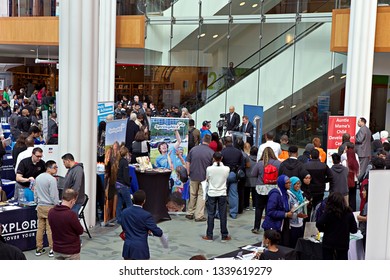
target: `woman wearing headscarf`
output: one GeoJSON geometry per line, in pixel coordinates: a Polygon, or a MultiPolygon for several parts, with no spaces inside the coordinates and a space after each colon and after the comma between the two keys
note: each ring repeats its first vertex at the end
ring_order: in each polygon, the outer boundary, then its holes
{"type": "Polygon", "coordinates": [[[266,210],[266,215],[262,227],[265,230],[272,229],[276,230],[281,233],[281,245],[285,246],[289,246],[289,219],[293,218],[293,212],[290,211],[290,207],[288,199],[288,195],[287,190],[290,190],[291,184],[289,177],[285,175],[280,175],[277,180],[277,187],[271,190],[268,194],[268,200],[266,210]]]}
{"type": "MultiPolygon", "coordinates": [[[[304,212],[304,207],[294,211],[292,219],[290,219],[290,247],[295,248],[296,243],[298,239],[303,237],[304,233],[304,227],[303,218],[305,218],[308,216],[304,212]]],[[[297,208],[299,205],[303,203],[305,199],[301,190],[301,180],[297,177],[294,176],[290,178],[291,188],[287,192],[289,196],[289,200],[290,208],[291,209],[297,208]]]]}

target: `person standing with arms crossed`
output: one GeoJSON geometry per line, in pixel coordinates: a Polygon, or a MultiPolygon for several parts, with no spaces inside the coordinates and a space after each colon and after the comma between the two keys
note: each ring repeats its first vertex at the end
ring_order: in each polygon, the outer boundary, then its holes
{"type": "Polygon", "coordinates": [[[85,199],[85,176],[83,166],[83,164],[75,162],[73,155],[68,153],[64,155],[63,154],[62,158],[64,166],[68,169],[68,171],[65,177],[64,184],[64,191],[70,187],[72,189],[78,193],[78,197],[76,202],[73,206],[72,209],[77,215],[85,199]]]}

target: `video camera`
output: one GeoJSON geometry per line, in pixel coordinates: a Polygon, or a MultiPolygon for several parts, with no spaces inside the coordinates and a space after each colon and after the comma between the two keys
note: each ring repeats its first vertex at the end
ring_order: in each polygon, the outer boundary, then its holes
{"type": "Polygon", "coordinates": [[[216,123],[216,127],[218,128],[219,136],[222,137],[223,131],[225,135],[226,134],[227,124],[226,117],[226,113],[222,113],[218,116],[220,116],[220,120],[216,123]]]}

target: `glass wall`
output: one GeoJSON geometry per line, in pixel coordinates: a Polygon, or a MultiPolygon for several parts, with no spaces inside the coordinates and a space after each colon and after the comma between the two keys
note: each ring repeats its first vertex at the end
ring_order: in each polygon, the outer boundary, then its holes
{"type": "Polygon", "coordinates": [[[290,137],[290,143],[303,146],[317,136],[325,143],[327,115],[342,114],[345,82],[345,72],[346,56],[330,52],[331,17],[327,14],[321,14],[316,17],[303,17],[304,13],[329,12],[346,1],[311,1],[307,0],[263,1],[217,1],[179,0],[164,6],[160,13],[146,9],[144,10],[148,20],[146,31],[144,67],[150,75],[144,77],[143,83],[151,83],[150,89],[158,87],[158,91],[154,94],[147,88],[137,92],[141,100],[152,100],[164,114],[173,106],[185,107],[189,109],[199,127],[203,120],[211,120],[214,132],[216,123],[220,118],[220,114],[227,112],[229,107],[233,105],[242,117],[244,105],[262,105],[264,110],[263,125],[263,133],[274,129],[278,138],[285,133],[290,137]]]}
{"type": "MultiPolygon", "coordinates": [[[[31,16],[54,16],[58,15],[58,10],[59,0],[0,0],[2,3],[2,7],[5,5],[8,11],[8,16],[15,17],[22,16],[20,17],[31,16]]],[[[2,14],[3,16],[3,11],[2,14]]]]}
{"type": "MultiPolygon", "coordinates": [[[[217,2],[221,7],[212,15],[219,15],[217,16],[228,15],[234,16],[241,15],[290,14],[299,13],[306,13],[329,12],[333,9],[350,8],[351,0],[271,0],[267,1],[257,0],[248,0],[244,1],[240,0],[223,0],[219,1],[211,0],[202,0],[202,5],[206,7],[208,1],[217,2]]],[[[22,16],[58,16],[58,11],[60,0],[0,0],[0,7],[7,11],[1,11],[0,16],[9,16],[13,17],[22,16]]],[[[117,15],[148,15],[148,17],[161,16],[179,1],[181,6],[185,2],[189,5],[199,5],[198,0],[117,0],[117,15]]],[[[390,6],[390,0],[378,0],[378,6],[390,6]]],[[[192,9],[188,9],[192,16],[199,16],[192,9]]],[[[176,15],[181,17],[186,15],[181,13],[176,15]]]]}

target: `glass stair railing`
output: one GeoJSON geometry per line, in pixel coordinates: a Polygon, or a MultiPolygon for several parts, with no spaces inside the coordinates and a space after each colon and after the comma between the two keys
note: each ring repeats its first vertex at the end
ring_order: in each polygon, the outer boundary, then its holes
{"type": "MultiPolygon", "coordinates": [[[[235,78],[236,83],[248,76],[263,65],[267,63],[279,54],[303,38],[322,25],[324,23],[314,23],[299,33],[293,41],[286,42],[286,36],[292,33],[295,27],[294,25],[282,33],[266,45],[243,61],[234,68],[241,69],[241,71],[235,71],[241,74],[235,78]]],[[[205,103],[209,102],[225,91],[229,88],[227,81],[227,75],[226,73],[211,84],[206,87],[209,88],[219,84],[223,85],[216,92],[211,95],[206,99],[205,103]]]]}
{"type": "MultiPolygon", "coordinates": [[[[235,69],[239,69],[239,75],[235,77],[235,82],[234,86],[252,73],[284,51],[288,48],[293,46],[297,42],[321,26],[324,23],[314,23],[305,28],[304,28],[298,33],[293,41],[286,42],[286,35],[290,34],[294,31],[295,25],[289,28],[280,34],[270,42],[254,53],[233,68],[235,69]]],[[[186,107],[189,111],[194,112],[207,104],[229,89],[229,84],[227,78],[227,73],[224,73],[221,77],[217,79],[212,83],[207,86],[207,89],[214,88],[215,91],[203,101],[191,102],[182,105],[186,107]]]]}
{"type": "MultiPolygon", "coordinates": [[[[303,147],[315,137],[319,137],[323,139],[326,134],[327,121],[330,108],[323,108],[317,104],[320,99],[330,102],[334,95],[339,94],[341,89],[345,86],[345,80],[341,78],[342,74],[342,65],[340,65],[317,78],[310,83],[269,108],[264,113],[263,119],[268,121],[263,122],[263,132],[267,131],[276,130],[279,135],[275,138],[279,139],[282,134],[287,134],[289,137],[289,143],[303,147]],[[328,79],[331,75],[335,78],[328,79]]],[[[339,113],[333,109],[332,115],[336,115],[339,113]]]]}
{"type": "MultiPolygon", "coordinates": [[[[239,75],[235,77],[235,82],[233,86],[235,85],[245,78],[288,48],[292,46],[300,40],[321,26],[324,23],[314,23],[305,28],[297,28],[298,32],[293,40],[286,42],[286,36],[294,32],[295,24],[280,34],[270,42],[251,55],[246,59],[234,67],[239,75]]],[[[182,105],[189,109],[193,113],[210,102],[223,93],[230,87],[227,78],[227,68],[224,74],[206,87],[206,90],[213,89],[213,93],[207,96],[203,101],[198,98],[196,100],[191,100],[182,105]]],[[[317,6],[314,12],[321,12],[323,7],[334,1],[332,0],[322,2],[321,5],[317,6]]]]}

